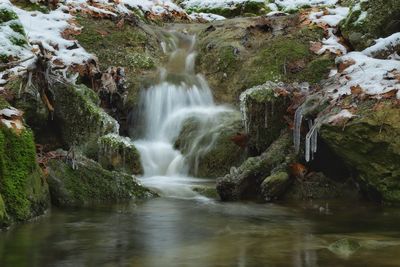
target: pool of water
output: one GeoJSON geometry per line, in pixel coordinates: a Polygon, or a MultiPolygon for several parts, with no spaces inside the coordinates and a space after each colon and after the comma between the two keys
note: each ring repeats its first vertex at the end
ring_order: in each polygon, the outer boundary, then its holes
{"type": "Polygon", "coordinates": [[[350,205],[341,203],[314,203],[310,202],[293,205],[260,204],[248,203],[223,203],[203,198],[187,200],[168,198],[158,198],[143,202],[80,210],[62,211],[55,209],[35,221],[15,226],[8,231],[0,233],[0,266],[106,266],[159,267],[170,266],[211,267],[307,266],[400,266],[400,209],[385,209],[363,204],[354,203],[350,205]],[[360,244],[359,248],[351,254],[334,253],[328,248],[330,244],[344,238],[348,238],[360,244]]]}

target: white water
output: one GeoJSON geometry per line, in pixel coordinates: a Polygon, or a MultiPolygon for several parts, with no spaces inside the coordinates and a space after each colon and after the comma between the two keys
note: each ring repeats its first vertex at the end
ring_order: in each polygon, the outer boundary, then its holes
{"type": "MultiPolygon", "coordinates": [[[[195,73],[195,58],[196,54],[194,50],[195,38],[174,32],[167,35],[167,41],[162,44],[164,51],[170,55],[169,61],[165,69],[161,69],[161,82],[157,85],[142,91],[140,100],[141,108],[140,113],[144,122],[144,133],[142,139],[135,141],[135,145],[141,154],[141,159],[144,170],[144,176],[140,179],[144,185],[155,189],[165,196],[190,198],[198,195],[191,189],[193,185],[204,182],[204,179],[196,179],[188,176],[190,166],[187,159],[178,150],[174,149],[174,144],[186,120],[194,117],[200,124],[209,127],[213,127],[214,118],[220,113],[231,111],[227,108],[215,105],[210,88],[204,78],[200,75],[195,73]]],[[[194,138],[190,153],[204,153],[204,149],[196,148],[196,151],[192,151],[197,145],[195,140],[200,138],[194,138]]],[[[203,136],[208,129],[200,126],[198,137],[203,136]]],[[[212,140],[210,143],[205,145],[205,149],[209,149],[212,145],[212,140]]]]}

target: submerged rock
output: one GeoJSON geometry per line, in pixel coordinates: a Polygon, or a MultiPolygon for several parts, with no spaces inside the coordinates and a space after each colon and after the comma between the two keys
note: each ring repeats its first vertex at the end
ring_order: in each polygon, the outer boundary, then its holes
{"type": "Polygon", "coordinates": [[[133,176],[119,172],[105,170],[97,162],[84,158],[75,159],[74,168],[63,160],[51,160],[49,163],[49,172],[48,179],[50,190],[52,203],[57,206],[62,207],[81,207],[104,203],[115,203],[121,201],[126,201],[134,199],[141,199],[156,196],[153,192],[141,186],[133,176]]]}
{"type": "Polygon", "coordinates": [[[346,118],[340,121],[334,121],[322,125],[320,132],[321,137],[333,150],[340,157],[357,173],[357,178],[363,190],[372,198],[376,198],[381,199],[385,202],[400,203],[400,142],[399,138],[400,132],[400,110],[396,100],[368,100],[363,102],[359,103],[358,108],[350,119],[346,118]]]}
{"type": "Polygon", "coordinates": [[[121,136],[114,134],[109,134],[100,138],[98,142],[100,147],[99,151],[98,160],[101,165],[105,168],[109,170],[115,170],[125,172],[129,174],[139,175],[143,175],[143,168],[141,164],[139,151],[136,148],[130,138],[121,136]]]}
{"type": "Polygon", "coordinates": [[[283,170],[287,164],[286,161],[291,161],[290,156],[292,153],[292,141],[288,133],[284,133],[275,141],[272,144],[264,153],[257,157],[248,158],[239,168],[233,168],[230,174],[217,179],[217,191],[223,201],[231,201],[245,199],[257,199],[261,198],[261,190],[260,186],[264,178],[271,175],[271,172],[275,169],[283,170]]]}
{"type": "Polygon", "coordinates": [[[290,102],[289,93],[285,88],[285,84],[277,84],[272,82],[268,82],[262,85],[253,87],[243,92],[240,97],[240,108],[242,113],[242,117],[248,137],[248,146],[251,154],[258,155],[267,149],[272,142],[277,138],[278,138],[283,128],[288,127],[284,117],[290,102]]]}
{"type": "Polygon", "coordinates": [[[195,117],[188,119],[184,124],[175,144],[176,148],[181,151],[186,158],[190,166],[191,174],[197,177],[212,178],[216,178],[224,175],[228,173],[232,166],[238,166],[243,162],[246,143],[246,138],[243,134],[243,128],[239,112],[223,112],[206,121],[195,117]]]}
{"type": "Polygon", "coordinates": [[[331,252],[339,256],[340,257],[347,258],[349,257],[357,251],[361,247],[358,241],[353,239],[345,238],[343,239],[339,240],[331,244],[328,248],[331,252]]]}
{"type": "Polygon", "coordinates": [[[363,50],[372,44],[374,40],[382,37],[386,37],[392,34],[400,31],[400,23],[398,19],[400,16],[400,2],[397,0],[371,0],[367,1],[355,0],[351,2],[350,8],[351,6],[350,14],[340,27],[343,36],[358,50],[363,50]]]}
{"type": "Polygon", "coordinates": [[[13,129],[9,129],[0,125],[0,206],[0,226],[4,226],[14,221],[24,221],[36,216],[41,215],[49,207],[49,194],[48,187],[43,174],[36,161],[35,145],[32,132],[29,128],[25,128],[19,132],[13,129]]]}

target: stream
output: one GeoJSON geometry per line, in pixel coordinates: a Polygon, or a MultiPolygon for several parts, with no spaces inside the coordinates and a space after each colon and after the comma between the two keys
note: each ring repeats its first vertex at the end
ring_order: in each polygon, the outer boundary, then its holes
{"type": "Polygon", "coordinates": [[[140,152],[144,173],[141,182],[159,193],[161,197],[144,201],[74,210],[60,210],[54,207],[45,215],[31,222],[17,225],[4,232],[0,232],[0,266],[59,267],[102,266],[159,267],[235,267],[290,266],[300,267],[327,266],[400,266],[400,209],[378,207],[367,203],[315,202],[268,204],[246,203],[224,203],[200,195],[193,190],[193,186],[214,185],[214,181],[193,177],[202,154],[213,145],[213,137],[205,143],[202,139],[209,130],[218,126],[217,115],[233,111],[230,107],[215,105],[210,88],[202,76],[195,73],[195,37],[172,33],[166,34],[163,49],[170,57],[168,64],[160,70],[161,76],[160,83],[142,92],[138,120],[143,127],[136,133],[135,144],[140,152]],[[194,137],[186,155],[175,149],[174,144],[184,124],[187,119],[195,119],[200,125],[198,133],[194,137]],[[347,244],[336,249],[331,244],[339,240],[350,240],[347,244]],[[193,159],[190,163],[186,160],[189,156],[193,159]]]}

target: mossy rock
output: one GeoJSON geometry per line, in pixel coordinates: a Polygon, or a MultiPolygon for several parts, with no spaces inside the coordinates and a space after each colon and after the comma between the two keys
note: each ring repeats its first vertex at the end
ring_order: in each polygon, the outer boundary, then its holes
{"type": "Polygon", "coordinates": [[[213,186],[195,186],[192,190],[198,193],[203,196],[208,197],[206,198],[218,199],[219,197],[218,193],[217,192],[215,187],[213,186]]]}
{"type": "Polygon", "coordinates": [[[284,117],[286,114],[287,109],[290,104],[290,98],[289,93],[280,95],[279,90],[285,90],[285,85],[268,82],[262,85],[253,87],[243,92],[240,97],[240,106],[248,137],[248,146],[251,155],[258,155],[265,151],[274,140],[279,137],[280,133],[287,125],[284,117]]]}
{"type": "Polygon", "coordinates": [[[356,50],[362,50],[373,44],[374,40],[382,37],[386,37],[392,34],[400,31],[400,23],[399,19],[400,15],[400,2],[397,0],[371,0],[367,1],[353,0],[352,2],[349,16],[341,23],[340,28],[343,35],[352,45],[356,50]]]}
{"type": "Polygon", "coordinates": [[[320,41],[323,37],[323,31],[316,27],[304,27],[299,25],[297,15],[262,18],[239,18],[230,20],[214,22],[211,29],[208,24],[203,30],[196,29],[199,34],[198,51],[199,51],[197,68],[198,72],[203,73],[209,82],[217,101],[231,103],[237,103],[240,94],[246,89],[262,84],[267,81],[291,83],[296,82],[307,82],[311,84],[316,84],[327,77],[334,62],[332,57],[325,55],[316,55],[310,51],[310,41],[320,41]]]}
{"type": "Polygon", "coordinates": [[[98,204],[107,204],[136,199],[141,199],[156,196],[153,192],[141,186],[133,176],[119,172],[105,170],[97,162],[84,158],[78,158],[74,164],[75,170],[63,160],[51,160],[48,165],[49,169],[49,174],[48,179],[50,190],[52,203],[57,206],[62,207],[77,207],[92,206],[98,204]]]}
{"type": "Polygon", "coordinates": [[[262,195],[261,188],[261,184],[265,178],[276,172],[285,171],[287,168],[289,162],[292,161],[292,141],[290,136],[286,131],[276,140],[272,144],[264,153],[257,157],[251,157],[244,161],[240,167],[236,168],[232,168],[230,174],[217,179],[217,191],[223,201],[235,201],[247,199],[258,200],[265,200],[262,195]]]}
{"type": "Polygon", "coordinates": [[[87,51],[96,55],[100,63],[100,67],[105,70],[110,66],[124,67],[128,86],[128,96],[125,102],[121,104],[118,108],[126,115],[131,108],[139,103],[139,93],[142,88],[155,84],[159,76],[157,66],[164,62],[165,56],[161,48],[159,38],[152,26],[142,24],[135,26],[128,22],[125,23],[122,28],[117,27],[116,22],[104,19],[100,20],[84,16],[78,16],[77,21],[83,28],[80,35],[76,36],[79,42],[87,51]]]}
{"type": "Polygon", "coordinates": [[[291,184],[292,180],[287,172],[283,171],[279,171],[279,172],[274,173],[269,176],[262,182],[261,187],[262,194],[265,200],[267,201],[271,201],[279,199],[285,192],[291,184]]]}
{"type": "Polygon", "coordinates": [[[186,11],[190,13],[196,12],[197,13],[210,13],[220,15],[229,18],[240,16],[254,16],[258,15],[267,14],[270,10],[265,2],[249,0],[248,1],[244,1],[240,3],[232,3],[225,7],[218,7],[199,5],[201,6],[194,6],[186,7],[186,11]]]}
{"type": "Polygon", "coordinates": [[[397,103],[390,100],[368,100],[363,102],[359,103],[357,112],[354,113],[355,116],[349,121],[333,125],[327,124],[323,125],[320,131],[320,135],[323,139],[333,150],[340,157],[358,174],[357,178],[362,188],[371,198],[381,200],[387,203],[400,203],[400,125],[399,120],[400,114],[400,110],[397,103]]]}
{"type": "Polygon", "coordinates": [[[118,122],[106,113],[99,105],[100,100],[95,92],[84,85],[76,85],[61,83],[57,83],[53,85],[52,91],[54,95],[55,102],[54,107],[54,120],[56,121],[61,133],[62,139],[67,146],[79,145],[83,145],[91,143],[97,144],[98,138],[109,133],[114,133],[118,134],[119,128],[118,122]]]}
{"type": "Polygon", "coordinates": [[[338,199],[351,201],[361,199],[361,195],[359,191],[356,187],[351,181],[343,182],[338,182],[331,179],[326,176],[322,173],[311,173],[302,179],[298,179],[294,180],[292,185],[288,189],[283,196],[282,199],[289,201],[316,200],[327,200],[338,199]]]}
{"type": "Polygon", "coordinates": [[[130,138],[117,135],[113,134],[109,134],[100,138],[98,142],[100,147],[99,151],[98,160],[101,165],[106,169],[110,170],[114,170],[136,175],[142,175],[144,171],[141,162],[141,158],[139,152],[134,145],[130,138]]]}
{"type": "Polygon", "coordinates": [[[243,160],[245,150],[241,147],[233,142],[234,137],[243,132],[242,122],[239,113],[234,111],[221,113],[216,116],[205,121],[196,117],[190,118],[184,123],[181,131],[175,143],[175,147],[185,156],[189,164],[191,174],[197,177],[210,178],[216,178],[227,174],[232,166],[239,166],[243,160]],[[207,128],[207,132],[202,130],[207,128]]]}
{"type": "Polygon", "coordinates": [[[4,201],[6,212],[12,221],[24,221],[41,214],[48,208],[48,187],[43,174],[36,161],[36,157],[35,146],[32,131],[28,129],[23,130],[19,133],[0,125],[0,193],[4,201]]]}

